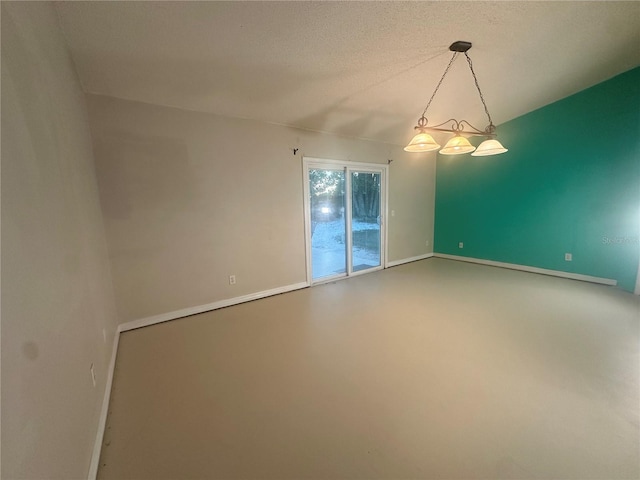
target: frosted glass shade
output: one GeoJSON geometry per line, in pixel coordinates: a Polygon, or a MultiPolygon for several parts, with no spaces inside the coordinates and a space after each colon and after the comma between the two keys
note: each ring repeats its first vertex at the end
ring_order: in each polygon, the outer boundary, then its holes
{"type": "Polygon", "coordinates": [[[426,133],[420,133],[415,135],[411,141],[404,149],[405,151],[410,152],[426,152],[436,150],[440,148],[440,146],[432,137],[432,136],[426,133]]]}
{"type": "Polygon", "coordinates": [[[498,141],[494,139],[490,139],[483,141],[471,155],[474,156],[484,156],[495,155],[507,152],[508,150],[498,141]]]}
{"type": "Polygon", "coordinates": [[[469,141],[464,137],[458,135],[449,140],[443,149],[439,153],[446,155],[454,155],[468,153],[474,151],[475,147],[469,143],[469,141]]]}

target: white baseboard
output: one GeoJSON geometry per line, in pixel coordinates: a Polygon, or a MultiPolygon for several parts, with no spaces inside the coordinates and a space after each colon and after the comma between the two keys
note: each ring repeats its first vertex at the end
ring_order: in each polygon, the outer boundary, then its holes
{"type": "Polygon", "coordinates": [[[435,253],[434,257],[485,265],[522,271],[577,280],[613,286],[617,286],[617,280],[572,273],[516,264],[507,263],[461,256],[437,253],[435,253]]]}
{"type": "Polygon", "coordinates": [[[97,475],[99,464],[102,444],[105,431],[113,379],[118,346],[120,333],[120,328],[118,327],[115,332],[114,337],[111,357],[108,368],[107,373],[105,389],[101,410],[99,418],[98,429],[92,455],[88,476],[88,480],[95,480],[97,475]]]}
{"type": "Polygon", "coordinates": [[[435,253],[428,253],[426,254],[425,254],[409,258],[387,262],[386,267],[387,268],[393,267],[395,266],[420,260],[433,257],[435,253]]]}
{"type": "Polygon", "coordinates": [[[309,286],[307,282],[302,282],[295,284],[289,285],[246,295],[223,300],[203,305],[188,308],[144,318],[121,324],[120,331],[123,332],[172,320],[192,315],[206,312],[271,296],[305,288],[309,286]]]}

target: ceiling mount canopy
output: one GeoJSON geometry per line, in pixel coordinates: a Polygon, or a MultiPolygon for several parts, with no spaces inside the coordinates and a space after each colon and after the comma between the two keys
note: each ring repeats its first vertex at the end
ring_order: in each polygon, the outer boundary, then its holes
{"type": "Polygon", "coordinates": [[[496,138],[496,128],[493,123],[476,77],[471,59],[467,52],[472,46],[471,42],[463,41],[456,41],[450,45],[449,50],[454,53],[415,127],[418,132],[404,149],[409,152],[426,152],[440,149],[439,153],[447,155],[454,155],[472,152],[471,156],[484,156],[500,154],[507,151],[496,138]],[[438,91],[451,66],[460,53],[464,54],[473,77],[475,85],[489,122],[483,131],[478,129],[465,120],[450,119],[442,123],[430,127],[426,115],[427,111],[438,91]],[[443,148],[436,142],[430,134],[434,132],[444,132],[455,134],[443,148]],[[466,137],[470,136],[482,136],[487,138],[477,148],[470,144],[466,137]]]}

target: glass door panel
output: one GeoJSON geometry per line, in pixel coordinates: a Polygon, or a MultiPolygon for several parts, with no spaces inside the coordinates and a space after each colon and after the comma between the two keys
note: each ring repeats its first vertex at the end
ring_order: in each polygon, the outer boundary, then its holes
{"type": "Polygon", "coordinates": [[[312,280],[337,276],[343,276],[347,274],[345,199],[345,173],[344,169],[339,170],[318,168],[310,168],[309,173],[309,182],[311,253],[311,262],[312,280]]]}
{"type": "Polygon", "coordinates": [[[388,167],[372,164],[322,159],[304,158],[304,183],[305,221],[307,260],[307,279],[310,284],[322,283],[338,278],[382,269],[385,261],[385,245],[386,177],[388,173],[388,167]]]}
{"type": "Polygon", "coordinates": [[[381,266],[381,173],[362,171],[350,171],[351,202],[351,247],[352,271],[357,272],[381,266]]]}

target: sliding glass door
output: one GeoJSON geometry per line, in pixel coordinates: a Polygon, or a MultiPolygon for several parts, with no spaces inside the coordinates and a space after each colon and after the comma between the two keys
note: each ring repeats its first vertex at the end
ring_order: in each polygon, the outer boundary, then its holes
{"type": "Polygon", "coordinates": [[[311,266],[314,279],[345,274],[347,258],[345,246],[346,238],[345,193],[345,171],[325,168],[311,168],[308,177],[310,192],[309,200],[310,206],[310,220],[311,266]]]}
{"type": "Polygon", "coordinates": [[[380,212],[381,182],[382,173],[373,171],[364,171],[360,170],[351,172],[350,178],[351,196],[351,247],[352,271],[356,272],[381,266],[381,216],[380,212]]]}
{"type": "Polygon", "coordinates": [[[384,264],[384,218],[386,166],[349,163],[315,159],[305,159],[305,214],[306,222],[308,279],[311,284],[382,268],[384,264]]]}

